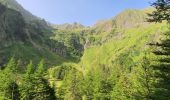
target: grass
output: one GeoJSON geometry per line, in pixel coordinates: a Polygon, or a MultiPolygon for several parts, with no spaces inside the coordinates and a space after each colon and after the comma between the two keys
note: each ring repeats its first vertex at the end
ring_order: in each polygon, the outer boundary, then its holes
{"type": "Polygon", "coordinates": [[[123,38],[121,39],[112,39],[108,42],[105,43],[100,46],[95,46],[91,47],[86,50],[85,51],[83,56],[79,64],[80,65],[90,71],[91,67],[97,67],[102,64],[107,65],[107,66],[112,65],[112,61],[113,63],[117,58],[118,60],[120,56],[124,54],[129,53],[134,62],[140,61],[140,60],[143,56],[144,51],[146,51],[147,50],[149,46],[145,45],[148,43],[152,41],[154,35],[160,33],[160,34],[165,31],[167,30],[167,26],[165,24],[159,25],[161,24],[152,24],[138,28],[133,28],[119,31],[122,32],[123,32],[123,38]]]}
{"type": "MultiPolygon", "coordinates": [[[[0,52],[0,55],[5,55],[5,57],[1,57],[1,60],[3,60],[3,58],[7,58],[14,57],[18,59],[20,59],[26,63],[29,63],[27,62],[31,60],[35,63],[37,63],[42,59],[44,59],[48,65],[52,65],[61,64],[61,63],[66,61],[67,60],[63,58],[56,54],[55,54],[49,50],[44,48],[39,49],[29,45],[30,44],[25,44],[17,42],[15,43],[14,44],[3,49],[4,50],[0,52]]],[[[8,60],[10,59],[6,59],[4,60],[8,60]]]]}

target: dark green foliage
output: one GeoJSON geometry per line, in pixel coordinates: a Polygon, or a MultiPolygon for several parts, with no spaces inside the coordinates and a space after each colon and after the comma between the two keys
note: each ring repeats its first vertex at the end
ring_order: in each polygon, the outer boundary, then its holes
{"type": "Polygon", "coordinates": [[[20,12],[22,15],[23,17],[24,15],[24,20],[28,21],[38,19],[37,17],[31,14],[31,13],[24,9],[23,8],[16,0],[0,0],[1,3],[7,7],[20,12]]]}
{"type": "Polygon", "coordinates": [[[33,86],[32,95],[32,99],[30,100],[55,100],[55,94],[54,90],[50,87],[47,81],[48,80],[43,79],[45,78],[35,76],[35,78],[33,80],[33,86]]]}
{"type": "Polygon", "coordinates": [[[170,98],[169,93],[170,95],[170,80],[169,82],[170,78],[170,62],[169,64],[170,60],[169,61],[170,57],[170,50],[169,52],[170,48],[169,45],[170,41],[169,37],[170,32],[167,32],[166,34],[166,38],[164,40],[163,39],[161,43],[156,44],[152,45],[154,44],[151,45],[156,47],[156,48],[153,52],[157,57],[157,63],[153,65],[152,66],[156,72],[155,75],[155,76],[157,79],[157,84],[154,86],[156,87],[155,94],[154,96],[160,100],[170,99],[168,98],[170,98]]]}
{"type": "Polygon", "coordinates": [[[21,87],[21,98],[25,100],[55,100],[55,93],[54,89],[50,87],[48,82],[44,77],[45,73],[44,75],[45,70],[44,67],[44,62],[42,59],[38,65],[36,70],[35,72],[32,64],[32,63],[31,61],[29,65],[28,63],[27,70],[25,76],[24,75],[22,82],[23,80],[21,87]]]}
{"type": "Polygon", "coordinates": [[[56,48],[54,47],[50,47],[49,43],[50,44],[52,44],[53,40],[50,40],[50,36],[52,36],[52,29],[49,25],[48,27],[46,20],[41,20],[37,18],[34,18],[30,20],[24,21],[28,18],[22,17],[24,16],[28,14],[28,11],[27,14],[24,13],[25,10],[14,0],[0,0],[0,52],[1,57],[0,60],[0,64],[1,66],[6,63],[11,56],[13,56],[18,59],[21,59],[22,64],[30,60],[33,60],[33,63],[37,62],[41,59],[43,59],[48,60],[48,64],[54,64],[62,62],[64,60],[62,56],[53,52],[52,48],[56,48]],[[55,60],[57,59],[58,61],[55,60]]]}
{"type": "Polygon", "coordinates": [[[79,59],[83,54],[84,50],[84,46],[85,38],[81,35],[84,34],[80,31],[79,33],[79,31],[69,30],[55,30],[55,36],[51,39],[57,42],[54,43],[54,46],[51,47],[53,47],[52,50],[57,53],[66,58],[74,58],[79,60],[79,59]]]}
{"type": "Polygon", "coordinates": [[[20,40],[24,41],[26,39],[26,35],[24,33],[25,22],[21,14],[18,12],[14,10],[6,8],[5,6],[0,3],[0,9],[1,9],[0,13],[1,11],[0,16],[0,39],[1,37],[0,42],[3,43],[5,42],[3,41],[11,41],[20,40]]]}
{"type": "Polygon", "coordinates": [[[16,62],[13,57],[12,59],[11,57],[11,59],[5,67],[5,69],[0,71],[0,78],[1,76],[0,85],[0,98],[2,98],[6,100],[6,99],[9,100],[7,99],[16,100],[20,100],[20,94],[17,82],[18,78],[18,73],[17,75],[18,69],[18,67],[16,62]]]}
{"type": "Polygon", "coordinates": [[[165,20],[169,21],[170,19],[170,0],[158,0],[151,5],[155,8],[156,8],[156,12],[155,10],[152,14],[148,14],[150,18],[147,20],[150,22],[163,22],[161,21],[165,20]]]}
{"type": "MultiPolygon", "coordinates": [[[[164,38],[160,43],[152,44],[151,45],[156,47],[156,48],[153,52],[157,57],[157,63],[153,65],[154,70],[156,71],[155,76],[157,80],[157,84],[156,82],[155,87],[156,88],[153,97],[157,100],[169,100],[170,98],[170,65],[170,59],[169,61],[170,55],[170,45],[169,47],[170,41],[170,29],[168,32],[164,34],[164,38]]],[[[169,22],[170,20],[170,0],[157,0],[157,1],[153,3],[153,5],[156,9],[157,10],[152,13],[153,14],[149,14],[151,18],[147,21],[154,22],[160,22],[165,21],[169,22]]]]}
{"type": "Polygon", "coordinates": [[[24,75],[22,80],[22,84],[20,88],[21,94],[21,98],[24,100],[30,100],[34,97],[32,96],[33,94],[32,90],[33,88],[33,84],[34,72],[34,68],[31,60],[30,62],[27,66],[26,69],[27,67],[26,71],[25,75],[24,75]]]}
{"type": "Polygon", "coordinates": [[[5,96],[10,98],[12,100],[20,100],[20,94],[18,85],[14,82],[10,83],[8,88],[5,88],[9,91],[6,91],[5,95],[6,94],[5,96]],[[10,93],[12,94],[7,94],[10,93]]]}
{"type": "Polygon", "coordinates": [[[60,87],[58,92],[59,96],[60,99],[75,100],[81,100],[83,95],[83,87],[82,89],[83,84],[82,81],[83,83],[82,79],[83,79],[82,73],[78,71],[74,68],[71,68],[67,73],[64,78],[62,86],[60,87]]]}

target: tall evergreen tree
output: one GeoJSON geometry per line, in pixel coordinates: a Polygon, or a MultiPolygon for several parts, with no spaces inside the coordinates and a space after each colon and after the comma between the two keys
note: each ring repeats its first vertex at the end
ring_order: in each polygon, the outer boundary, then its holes
{"type": "Polygon", "coordinates": [[[45,73],[44,75],[45,71],[44,60],[41,60],[37,67],[37,68],[34,74],[34,78],[33,83],[34,87],[33,92],[34,93],[33,96],[33,100],[55,100],[55,93],[54,89],[50,87],[50,85],[46,79],[44,77],[45,73]]]}
{"type": "MultiPolygon", "coordinates": [[[[157,100],[169,100],[170,98],[170,29],[168,32],[164,34],[165,36],[165,37],[160,43],[152,44],[151,45],[156,47],[156,51],[155,49],[153,52],[157,57],[158,58],[156,64],[153,65],[153,67],[156,72],[155,76],[157,80],[156,79],[157,83],[155,86],[156,88],[154,95],[154,98],[157,100]]],[[[149,14],[150,18],[147,20],[150,22],[158,22],[167,21],[169,25],[170,19],[170,0],[158,0],[151,5],[157,9],[151,14],[149,14]]]]}
{"type": "Polygon", "coordinates": [[[30,61],[30,62],[26,67],[26,73],[24,74],[20,89],[21,93],[21,99],[25,100],[29,100],[33,99],[33,96],[31,95],[35,94],[33,92],[33,88],[35,87],[33,87],[34,73],[34,69],[32,61],[30,61]]]}
{"type": "Polygon", "coordinates": [[[165,20],[169,21],[170,19],[170,0],[159,0],[155,1],[153,4],[152,2],[152,6],[157,10],[155,11],[154,11],[150,14],[148,14],[150,18],[148,18],[148,21],[151,22],[161,22],[165,20]]]}
{"type": "Polygon", "coordinates": [[[69,73],[67,77],[68,80],[66,85],[67,87],[67,91],[68,91],[67,95],[68,95],[67,99],[70,100],[81,100],[82,98],[83,93],[82,89],[81,85],[82,87],[81,81],[83,80],[81,80],[83,76],[82,77],[82,73],[80,73],[77,69],[73,68],[72,68],[69,73]]]}
{"type": "Polygon", "coordinates": [[[36,72],[34,73],[37,74],[38,76],[42,76],[46,73],[45,72],[44,60],[41,60],[38,65],[37,68],[36,72]]]}
{"type": "Polygon", "coordinates": [[[11,58],[7,65],[6,65],[4,70],[2,72],[1,70],[0,77],[1,77],[0,84],[0,93],[3,97],[2,98],[6,100],[7,98],[7,100],[9,99],[14,100],[18,100],[20,99],[20,95],[18,85],[17,83],[18,77],[17,78],[18,67],[15,60],[13,59],[15,58],[11,58]]]}
{"type": "Polygon", "coordinates": [[[22,94],[21,96],[23,100],[55,100],[55,92],[53,88],[51,88],[48,82],[44,77],[45,73],[44,65],[44,61],[40,61],[40,63],[38,65],[36,70],[34,72],[34,68],[32,62],[31,62],[27,65],[27,69],[25,74],[23,80],[21,88],[21,94],[22,94]]]}

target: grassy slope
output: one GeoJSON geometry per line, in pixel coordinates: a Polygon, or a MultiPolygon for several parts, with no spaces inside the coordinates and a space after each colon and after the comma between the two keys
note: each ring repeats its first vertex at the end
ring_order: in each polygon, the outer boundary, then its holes
{"type": "Polygon", "coordinates": [[[21,59],[23,61],[29,62],[27,61],[31,60],[36,63],[37,63],[42,59],[44,59],[45,60],[47,64],[52,65],[57,64],[61,64],[61,63],[66,61],[65,59],[61,57],[56,54],[52,53],[50,50],[46,49],[39,49],[34,47],[30,45],[26,45],[22,43],[16,42],[16,43],[8,47],[1,49],[0,54],[1,56],[2,54],[1,60],[9,60],[5,58],[8,58],[13,57],[13,56],[18,59],[21,59]]]}
{"type": "Polygon", "coordinates": [[[137,28],[132,28],[121,31],[119,31],[123,34],[121,39],[116,39],[114,38],[110,40],[111,41],[105,43],[100,46],[95,46],[91,47],[86,50],[85,51],[80,63],[81,67],[85,68],[88,70],[92,67],[96,67],[102,64],[109,66],[110,65],[116,60],[118,60],[121,55],[128,53],[127,55],[129,55],[134,59],[132,60],[136,62],[140,60],[141,59],[144,52],[148,47],[146,44],[155,40],[159,37],[161,33],[167,30],[167,28],[165,24],[160,25],[156,24],[152,24],[150,25],[144,26],[137,28]],[[159,35],[156,35],[157,34],[159,35]]]}
{"type": "Polygon", "coordinates": [[[57,90],[58,89],[63,85],[63,80],[59,79],[57,79],[57,77],[62,70],[59,68],[64,68],[63,72],[67,75],[68,69],[67,68],[71,67],[76,69],[81,73],[86,76],[88,71],[91,71],[95,73],[100,73],[101,67],[102,65],[109,67],[113,70],[114,70],[115,66],[126,67],[125,69],[134,68],[136,68],[136,66],[140,66],[141,61],[147,51],[148,51],[149,47],[147,44],[153,41],[159,41],[160,38],[162,33],[168,30],[167,25],[165,24],[149,24],[149,25],[136,28],[132,28],[124,30],[119,30],[119,32],[123,34],[121,38],[114,38],[118,36],[116,36],[112,38],[108,41],[104,43],[101,45],[95,45],[91,46],[85,50],[80,62],[79,63],[75,63],[69,62],[71,63],[64,62],[61,66],[57,66],[49,69],[49,76],[48,78],[51,84],[55,84],[57,90]]]}
{"type": "MultiPolygon", "coordinates": [[[[102,22],[95,25],[95,26],[88,29],[87,30],[86,35],[85,33],[86,38],[90,38],[91,37],[95,38],[95,42],[94,40],[85,50],[80,62],[76,64],[74,62],[73,65],[75,66],[79,67],[83,72],[85,72],[94,68],[98,69],[102,65],[108,66],[113,66],[119,63],[126,64],[124,63],[130,64],[126,66],[133,66],[141,60],[144,55],[144,53],[148,51],[149,47],[149,46],[146,44],[154,41],[158,41],[162,33],[166,31],[167,29],[167,25],[165,24],[149,24],[145,22],[147,17],[146,13],[151,12],[153,11],[152,7],[147,9],[141,10],[127,10],[121,13],[113,19],[102,22]],[[129,26],[131,27],[126,27],[127,24],[131,25],[129,26]],[[126,23],[125,27],[124,23],[126,23]],[[96,42],[98,43],[93,43],[96,42]],[[134,65],[129,65],[132,64],[134,65]]],[[[72,65],[72,64],[69,63],[69,65],[72,65]]]]}

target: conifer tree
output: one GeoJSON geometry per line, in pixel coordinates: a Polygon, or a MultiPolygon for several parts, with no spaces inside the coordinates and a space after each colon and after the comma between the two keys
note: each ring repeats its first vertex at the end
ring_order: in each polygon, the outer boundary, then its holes
{"type": "Polygon", "coordinates": [[[45,71],[44,60],[41,60],[37,67],[37,68],[34,74],[33,87],[34,87],[33,92],[33,100],[55,100],[55,93],[54,89],[50,87],[50,85],[46,79],[44,77],[45,73],[44,75],[45,71]]]}
{"type": "Polygon", "coordinates": [[[21,93],[21,98],[24,100],[29,100],[33,99],[33,96],[31,95],[35,94],[33,92],[33,88],[35,87],[33,87],[34,73],[34,69],[32,61],[30,61],[30,62],[26,67],[26,72],[23,77],[22,84],[20,88],[22,89],[20,89],[21,93]]]}
{"type": "MultiPolygon", "coordinates": [[[[152,65],[155,71],[156,71],[155,75],[157,83],[155,85],[155,91],[154,95],[153,95],[156,100],[169,100],[170,98],[170,29],[168,32],[164,34],[165,36],[165,38],[159,43],[154,44],[150,44],[151,46],[155,46],[156,48],[157,49],[152,52],[157,56],[157,63],[153,65],[152,65]]],[[[154,6],[156,10],[152,13],[148,15],[151,17],[147,20],[150,22],[158,22],[167,21],[169,26],[170,18],[170,0],[158,0],[152,4],[153,8],[154,6]]]]}
{"type": "Polygon", "coordinates": [[[6,100],[7,99],[15,100],[19,100],[20,98],[19,88],[18,87],[17,80],[18,76],[17,78],[18,67],[15,60],[13,59],[15,58],[11,58],[7,65],[6,65],[4,70],[1,71],[0,76],[1,77],[0,84],[0,92],[3,96],[2,98],[6,100]]]}
{"type": "Polygon", "coordinates": [[[44,77],[45,73],[44,66],[44,62],[42,59],[38,65],[36,70],[34,71],[33,63],[31,62],[27,65],[27,69],[25,75],[23,79],[23,82],[21,88],[22,95],[21,96],[23,100],[53,100],[57,99],[55,97],[55,92],[53,88],[51,88],[48,82],[44,77]]]}
{"type": "Polygon", "coordinates": [[[69,93],[67,93],[71,95],[70,96],[69,95],[70,99],[75,100],[80,100],[82,97],[82,90],[80,89],[82,89],[81,85],[82,87],[81,82],[81,77],[82,79],[81,75],[82,76],[80,72],[74,68],[72,69],[71,69],[69,73],[67,78],[69,79],[69,83],[68,81],[67,86],[69,93]]]}

